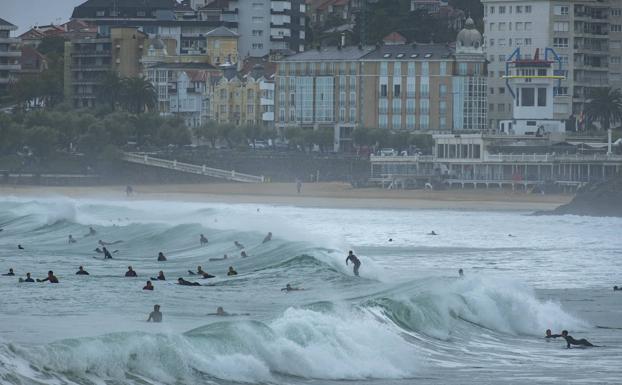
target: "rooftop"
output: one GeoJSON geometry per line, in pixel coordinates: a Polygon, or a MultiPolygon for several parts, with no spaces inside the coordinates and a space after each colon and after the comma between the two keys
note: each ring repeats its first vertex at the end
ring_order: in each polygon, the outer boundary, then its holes
{"type": "Polygon", "coordinates": [[[371,46],[362,47],[360,48],[356,46],[350,46],[341,48],[335,47],[328,47],[320,49],[310,49],[304,52],[284,58],[279,61],[288,62],[321,61],[345,61],[358,60],[371,52],[374,48],[371,46]]]}
{"type": "Polygon", "coordinates": [[[1,18],[0,19],[0,28],[5,29],[8,27],[12,30],[17,28],[15,25],[1,18]],[[3,27],[5,28],[2,28],[3,27]]]}
{"type": "Polygon", "coordinates": [[[414,44],[388,45],[381,46],[368,54],[362,60],[436,60],[448,58],[452,56],[454,52],[450,45],[444,44],[423,44],[418,43],[414,44]]]}
{"type": "Polygon", "coordinates": [[[206,33],[206,36],[211,37],[236,37],[236,38],[240,36],[239,34],[223,26],[217,28],[206,33]]]}

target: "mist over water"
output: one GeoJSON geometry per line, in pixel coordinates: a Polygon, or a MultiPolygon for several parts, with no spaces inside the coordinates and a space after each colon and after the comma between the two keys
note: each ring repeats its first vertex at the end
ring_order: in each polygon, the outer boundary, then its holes
{"type": "Polygon", "coordinates": [[[150,201],[116,201],[1,198],[0,207],[0,273],[14,267],[17,276],[0,278],[0,384],[157,384],[234,383],[319,384],[352,381],[374,384],[445,383],[559,383],[576,382],[616,383],[622,375],[618,360],[621,355],[622,297],[611,292],[611,285],[622,284],[620,218],[533,217],[520,213],[419,210],[349,210],[150,201]],[[544,341],[542,337],[546,328],[556,331],[567,329],[579,338],[585,337],[604,348],[566,350],[562,340],[544,341]],[[52,269],[61,281],[58,285],[16,282],[28,272],[41,279],[52,269]],[[108,248],[119,251],[107,262],[94,251],[98,240],[123,242],[108,248]],[[362,259],[361,278],[354,277],[344,258],[350,248],[362,259]],[[144,322],[155,303],[161,304],[165,322],[158,324],[144,322]],[[154,281],[154,292],[141,290],[147,280],[163,270],[168,281],[154,281]],[[199,265],[217,278],[205,280],[187,274],[199,265]],[[200,287],[185,287],[174,284],[178,276],[208,285],[200,287]],[[211,316],[219,305],[237,316],[211,316]],[[123,278],[129,264],[137,271],[139,278],[123,278]],[[287,293],[280,290],[288,283],[306,290],[287,293]],[[249,257],[243,259],[233,242],[242,242],[249,257]],[[233,266],[240,274],[227,278],[227,267],[233,266]],[[198,244],[201,232],[209,238],[208,246],[198,244]],[[74,275],[81,264],[91,276],[74,275]],[[274,234],[272,242],[261,243],[268,230],[274,234]],[[85,237],[90,225],[97,229],[97,236],[85,237]],[[156,262],[159,250],[167,256],[168,262],[156,262]],[[465,269],[465,278],[457,278],[458,267],[465,269]],[[230,257],[223,261],[208,261],[226,254],[230,257]],[[69,233],[78,241],[68,245],[69,233]],[[427,236],[432,229],[440,235],[427,236]]]}

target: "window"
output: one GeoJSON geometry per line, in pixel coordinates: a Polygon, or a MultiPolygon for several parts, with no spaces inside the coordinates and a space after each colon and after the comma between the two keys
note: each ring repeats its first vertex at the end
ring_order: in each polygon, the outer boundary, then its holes
{"type": "Polygon", "coordinates": [[[495,12],[495,8],[496,7],[492,6],[490,8],[490,14],[494,14],[495,12]]]}
{"type": "Polygon", "coordinates": [[[494,104],[493,103],[489,103],[488,108],[489,112],[493,112],[495,111],[494,106],[494,104]]]}
{"type": "Polygon", "coordinates": [[[498,55],[498,61],[500,62],[504,62],[505,60],[505,55],[501,54],[502,55],[498,55]]]}
{"type": "Polygon", "coordinates": [[[398,98],[400,97],[401,93],[401,86],[399,84],[395,84],[394,87],[393,97],[398,98]]]}
{"type": "Polygon", "coordinates": [[[495,29],[495,23],[492,23],[492,21],[489,25],[489,31],[494,31],[495,29]]]}
{"type": "Polygon", "coordinates": [[[499,6],[499,14],[505,14],[506,8],[505,6],[499,6]]]}
{"type": "Polygon", "coordinates": [[[489,58],[489,62],[493,62],[495,61],[495,57],[494,55],[490,55],[489,58]]]}
{"type": "Polygon", "coordinates": [[[263,49],[263,44],[261,43],[253,43],[252,45],[252,49],[263,49]]]}
{"type": "Polygon", "coordinates": [[[498,26],[499,27],[499,31],[505,31],[506,29],[506,23],[504,22],[500,22],[498,26]]]}
{"type": "Polygon", "coordinates": [[[429,99],[422,99],[421,98],[419,107],[420,113],[421,114],[425,114],[425,115],[429,114],[429,99]]]}
{"type": "Polygon", "coordinates": [[[505,112],[505,104],[501,103],[500,102],[497,106],[497,111],[500,112],[505,112]]]}
{"type": "Polygon", "coordinates": [[[533,88],[522,88],[520,94],[520,98],[521,106],[529,107],[533,107],[535,104],[535,89],[533,88]]]}
{"type": "Polygon", "coordinates": [[[415,63],[413,62],[409,62],[408,65],[408,76],[410,77],[415,76],[415,63]]]}
{"type": "Polygon", "coordinates": [[[439,87],[439,96],[440,98],[444,98],[446,96],[447,90],[447,85],[443,84],[440,84],[439,87]]]}
{"type": "Polygon", "coordinates": [[[252,36],[263,36],[263,30],[252,30],[252,36]]]}
{"type": "Polygon", "coordinates": [[[489,41],[489,45],[490,47],[494,46],[494,41],[495,43],[494,39],[490,39],[489,41]]]}
{"type": "Polygon", "coordinates": [[[537,105],[540,107],[545,107],[547,104],[547,89],[545,88],[538,88],[538,98],[537,105]]]}
{"type": "Polygon", "coordinates": [[[517,5],[516,8],[516,13],[518,14],[523,13],[523,7],[521,5],[517,5]]]}
{"type": "Polygon", "coordinates": [[[264,21],[264,17],[258,16],[253,16],[252,19],[252,23],[257,23],[257,24],[265,22],[264,21]]]}
{"type": "Polygon", "coordinates": [[[530,5],[526,5],[525,8],[525,13],[531,13],[532,9],[532,6],[530,5]]]}
{"type": "Polygon", "coordinates": [[[553,47],[558,48],[567,48],[568,46],[568,38],[554,38],[553,41],[553,47]]]}
{"type": "Polygon", "coordinates": [[[421,68],[421,75],[424,76],[428,76],[429,74],[429,63],[427,62],[423,62],[421,68]]]}
{"type": "Polygon", "coordinates": [[[556,22],[555,21],[553,30],[556,32],[568,32],[569,30],[569,23],[567,22],[556,22]]]}
{"type": "Polygon", "coordinates": [[[99,17],[104,17],[105,15],[105,11],[103,10],[100,10],[96,11],[96,16],[99,17]]]}
{"type": "Polygon", "coordinates": [[[392,126],[394,129],[399,128],[401,128],[401,115],[393,115],[392,120],[392,126]]]}
{"type": "Polygon", "coordinates": [[[559,16],[560,15],[568,15],[569,9],[569,7],[567,6],[555,6],[554,9],[554,14],[559,16]]]}
{"type": "Polygon", "coordinates": [[[532,29],[532,22],[525,22],[525,31],[531,31],[532,29]]]}
{"type": "Polygon", "coordinates": [[[500,87],[498,90],[499,94],[505,94],[505,89],[504,87],[500,87]]]}
{"type": "Polygon", "coordinates": [[[524,23],[522,22],[516,22],[515,29],[517,31],[522,31],[524,28],[524,23]]]}
{"type": "Polygon", "coordinates": [[[380,96],[384,98],[386,98],[388,93],[388,86],[386,84],[382,84],[380,88],[380,96]]]}
{"type": "Polygon", "coordinates": [[[613,32],[622,32],[622,25],[616,24],[610,24],[610,31],[613,32]]]}
{"type": "Polygon", "coordinates": [[[610,59],[610,63],[613,64],[620,64],[621,62],[621,57],[619,56],[611,56],[610,59]]]}
{"type": "Polygon", "coordinates": [[[564,96],[568,95],[568,87],[554,87],[554,96],[564,96]]]}
{"type": "Polygon", "coordinates": [[[532,39],[530,38],[525,38],[525,42],[524,40],[525,46],[530,46],[532,43],[532,39]]]}
{"type": "Polygon", "coordinates": [[[459,63],[459,75],[467,75],[467,63],[459,63]]]}
{"type": "Polygon", "coordinates": [[[387,76],[388,72],[388,62],[384,61],[382,61],[380,67],[380,75],[383,76],[387,76]]]}
{"type": "Polygon", "coordinates": [[[443,61],[441,62],[440,63],[440,75],[446,75],[447,73],[447,62],[443,61]]]}
{"type": "Polygon", "coordinates": [[[494,95],[495,93],[495,89],[491,87],[490,89],[489,87],[489,94],[494,95]]]}
{"type": "Polygon", "coordinates": [[[137,16],[140,17],[144,17],[146,16],[146,12],[144,11],[137,11],[137,16]]]}
{"type": "Polygon", "coordinates": [[[614,16],[622,16],[622,9],[618,8],[612,8],[611,11],[611,15],[614,16]]]}
{"type": "Polygon", "coordinates": [[[504,39],[498,39],[497,43],[499,47],[505,47],[506,43],[506,40],[504,39]]]}

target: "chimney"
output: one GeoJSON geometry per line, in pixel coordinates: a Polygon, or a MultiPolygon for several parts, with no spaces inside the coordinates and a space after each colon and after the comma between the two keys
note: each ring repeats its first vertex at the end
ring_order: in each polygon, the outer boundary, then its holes
{"type": "Polygon", "coordinates": [[[346,46],[346,35],[344,31],[341,35],[341,46],[344,47],[346,46]]]}

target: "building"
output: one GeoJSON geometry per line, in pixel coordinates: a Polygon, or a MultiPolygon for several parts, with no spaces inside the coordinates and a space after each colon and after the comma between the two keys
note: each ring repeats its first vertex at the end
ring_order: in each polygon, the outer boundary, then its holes
{"type": "Polygon", "coordinates": [[[374,49],[359,47],[334,47],[318,50],[312,50],[282,59],[278,63],[276,86],[276,127],[282,129],[292,126],[315,129],[329,127],[335,130],[335,150],[348,150],[352,145],[352,131],[357,127],[378,127],[384,129],[425,132],[456,131],[482,131],[487,129],[486,106],[486,66],[480,34],[473,28],[473,22],[469,19],[464,30],[459,33],[456,48],[445,44],[406,44],[399,34],[391,34],[384,40],[388,43],[374,49]]]}
{"type": "Polygon", "coordinates": [[[258,0],[254,1],[242,0],[230,0],[228,6],[230,19],[224,20],[235,20],[237,24],[237,31],[240,36],[239,47],[240,55],[242,59],[249,57],[264,57],[272,51],[281,51],[302,52],[305,48],[305,22],[306,6],[304,0],[258,0]]]}
{"type": "Polygon", "coordinates": [[[249,72],[237,72],[235,65],[224,68],[223,75],[213,83],[211,102],[212,120],[222,124],[232,124],[238,126],[250,125],[259,126],[271,126],[270,116],[265,112],[270,112],[270,106],[273,102],[270,97],[270,75],[266,73],[264,67],[256,64],[249,72]]]}
{"type": "Polygon", "coordinates": [[[225,27],[220,27],[211,31],[206,34],[206,41],[207,53],[210,63],[217,65],[226,63],[231,64],[235,64],[239,63],[238,51],[238,42],[240,35],[233,31],[225,27]]]}
{"type": "Polygon", "coordinates": [[[542,51],[547,47],[552,47],[559,55],[561,59],[565,78],[554,91],[554,119],[568,119],[571,124],[579,129],[586,128],[578,120],[593,88],[612,86],[618,88],[622,85],[620,52],[622,37],[622,4],[615,0],[568,0],[564,1],[542,0],[483,0],[484,7],[485,41],[489,63],[489,118],[491,127],[497,127],[498,120],[508,120],[512,115],[512,98],[506,90],[504,78],[506,57],[519,47],[526,57],[532,57],[538,48],[542,51]]]}
{"type": "Polygon", "coordinates": [[[211,84],[221,76],[221,71],[217,68],[208,63],[173,63],[161,62],[152,64],[144,70],[144,75],[153,85],[157,93],[158,111],[163,115],[172,115],[182,117],[187,127],[197,127],[211,119],[210,101],[211,89],[211,84]]]}
{"type": "Polygon", "coordinates": [[[13,37],[11,35],[11,31],[17,30],[17,26],[14,25],[5,20],[0,18],[0,95],[7,95],[9,86],[13,82],[17,80],[17,76],[21,69],[20,63],[21,51],[19,38],[13,37]]]}

